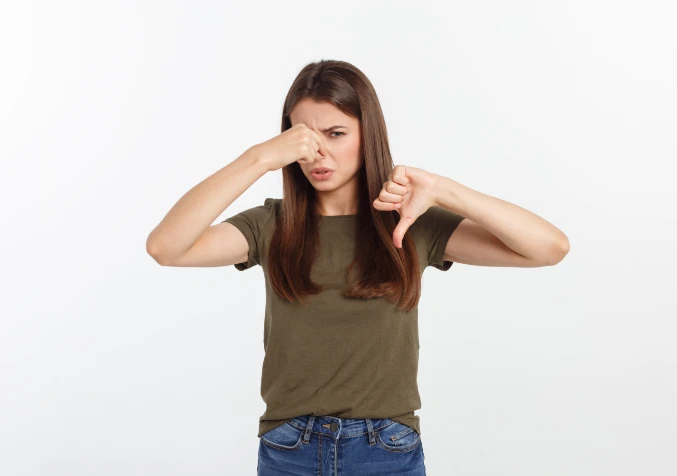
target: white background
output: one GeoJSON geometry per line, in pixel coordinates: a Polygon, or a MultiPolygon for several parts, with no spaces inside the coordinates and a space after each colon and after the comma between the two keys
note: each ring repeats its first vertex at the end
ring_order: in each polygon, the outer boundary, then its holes
{"type": "MultiPolygon", "coordinates": [[[[677,475],[677,373],[675,280],[675,161],[677,157],[677,13],[672,2],[579,0],[561,2],[521,1],[461,2],[217,2],[119,1],[3,2],[0,12],[0,129],[2,228],[2,285],[0,343],[0,475],[193,475],[256,474],[258,417],[265,410],[259,392],[263,345],[264,286],[261,267],[239,273],[235,268],[162,268],[145,251],[145,238],[182,194],[250,147],[278,134],[283,99],[294,77],[306,63],[324,58],[350,61],[373,82],[384,110],[395,163],[420,167],[531,210],[560,227],[570,239],[571,253],[556,267],[532,269],[475,267],[457,264],[447,273],[428,268],[419,309],[421,424],[428,475],[653,475],[677,475]]],[[[256,181],[218,220],[282,195],[279,170],[256,181]]]]}

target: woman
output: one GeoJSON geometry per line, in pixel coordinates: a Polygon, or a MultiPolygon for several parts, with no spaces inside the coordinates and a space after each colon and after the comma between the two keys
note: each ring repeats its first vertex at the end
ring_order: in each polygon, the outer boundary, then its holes
{"type": "Polygon", "coordinates": [[[263,360],[261,394],[267,409],[259,420],[258,475],[265,476],[278,474],[425,475],[419,418],[414,412],[421,407],[417,384],[418,356],[418,305],[423,271],[428,265],[446,272],[454,262],[485,266],[537,267],[556,264],[568,253],[568,237],[548,222],[523,208],[470,189],[455,181],[419,168],[392,164],[382,110],[371,83],[361,71],[347,62],[324,60],[306,65],[292,84],[283,107],[281,134],[254,146],[186,193],[148,237],[147,250],[159,264],[170,266],[233,266],[241,272],[258,264],[263,267],[266,289],[263,360]],[[282,168],[283,199],[267,198],[262,205],[238,213],[215,225],[210,224],[262,175],[282,168]]]}

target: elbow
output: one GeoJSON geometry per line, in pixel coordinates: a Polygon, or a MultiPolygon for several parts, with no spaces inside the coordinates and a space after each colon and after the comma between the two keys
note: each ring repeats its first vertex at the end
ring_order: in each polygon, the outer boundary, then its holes
{"type": "Polygon", "coordinates": [[[146,251],[156,262],[162,266],[169,266],[170,262],[168,258],[168,254],[164,251],[162,245],[158,241],[158,240],[153,238],[151,233],[146,241],[146,251]]]}
{"type": "Polygon", "coordinates": [[[561,239],[554,241],[550,247],[548,254],[548,258],[546,262],[548,266],[553,266],[561,262],[568,253],[570,249],[569,241],[565,234],[561,239]]]}

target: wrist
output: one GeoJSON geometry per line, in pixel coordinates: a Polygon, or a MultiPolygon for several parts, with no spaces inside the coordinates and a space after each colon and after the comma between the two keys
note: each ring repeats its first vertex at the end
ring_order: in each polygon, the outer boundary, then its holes
{"type": "Polygon", "coordinates": [[[270,167],[265,158],[260,152],[258,144],[252,146],[246,150],[244,155],[246,155],[250,165],[255,167],[260,168],[263,173],[270,171],[270,167]]]}
{"type": "Polygon", "coordinates": [[[431,179],[431,183],[429,187],[430,193],[431,206],[442,206],[441,203],[442,189],[444,185],[443,181],[444,177],[433,173],[431,179]]]}
{"type": "Polygon", "coordinates": [[[433,188],[433,205],[458,213],[462,213],[462,209],[460,195],[461,188],[463,185],[447,177],[439,175],[435,175],[435,183],[433,188]]]}

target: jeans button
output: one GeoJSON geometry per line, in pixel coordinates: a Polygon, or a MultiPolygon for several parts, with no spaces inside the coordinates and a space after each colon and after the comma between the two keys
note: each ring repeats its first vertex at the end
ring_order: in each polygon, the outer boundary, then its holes
{"type": "Polygon", "coordinates": [[[339,427],[337,423],[336,422],[332,422],[331,424],[331,428],[332,432],[336,432],[337,431],[339,427]]]}

